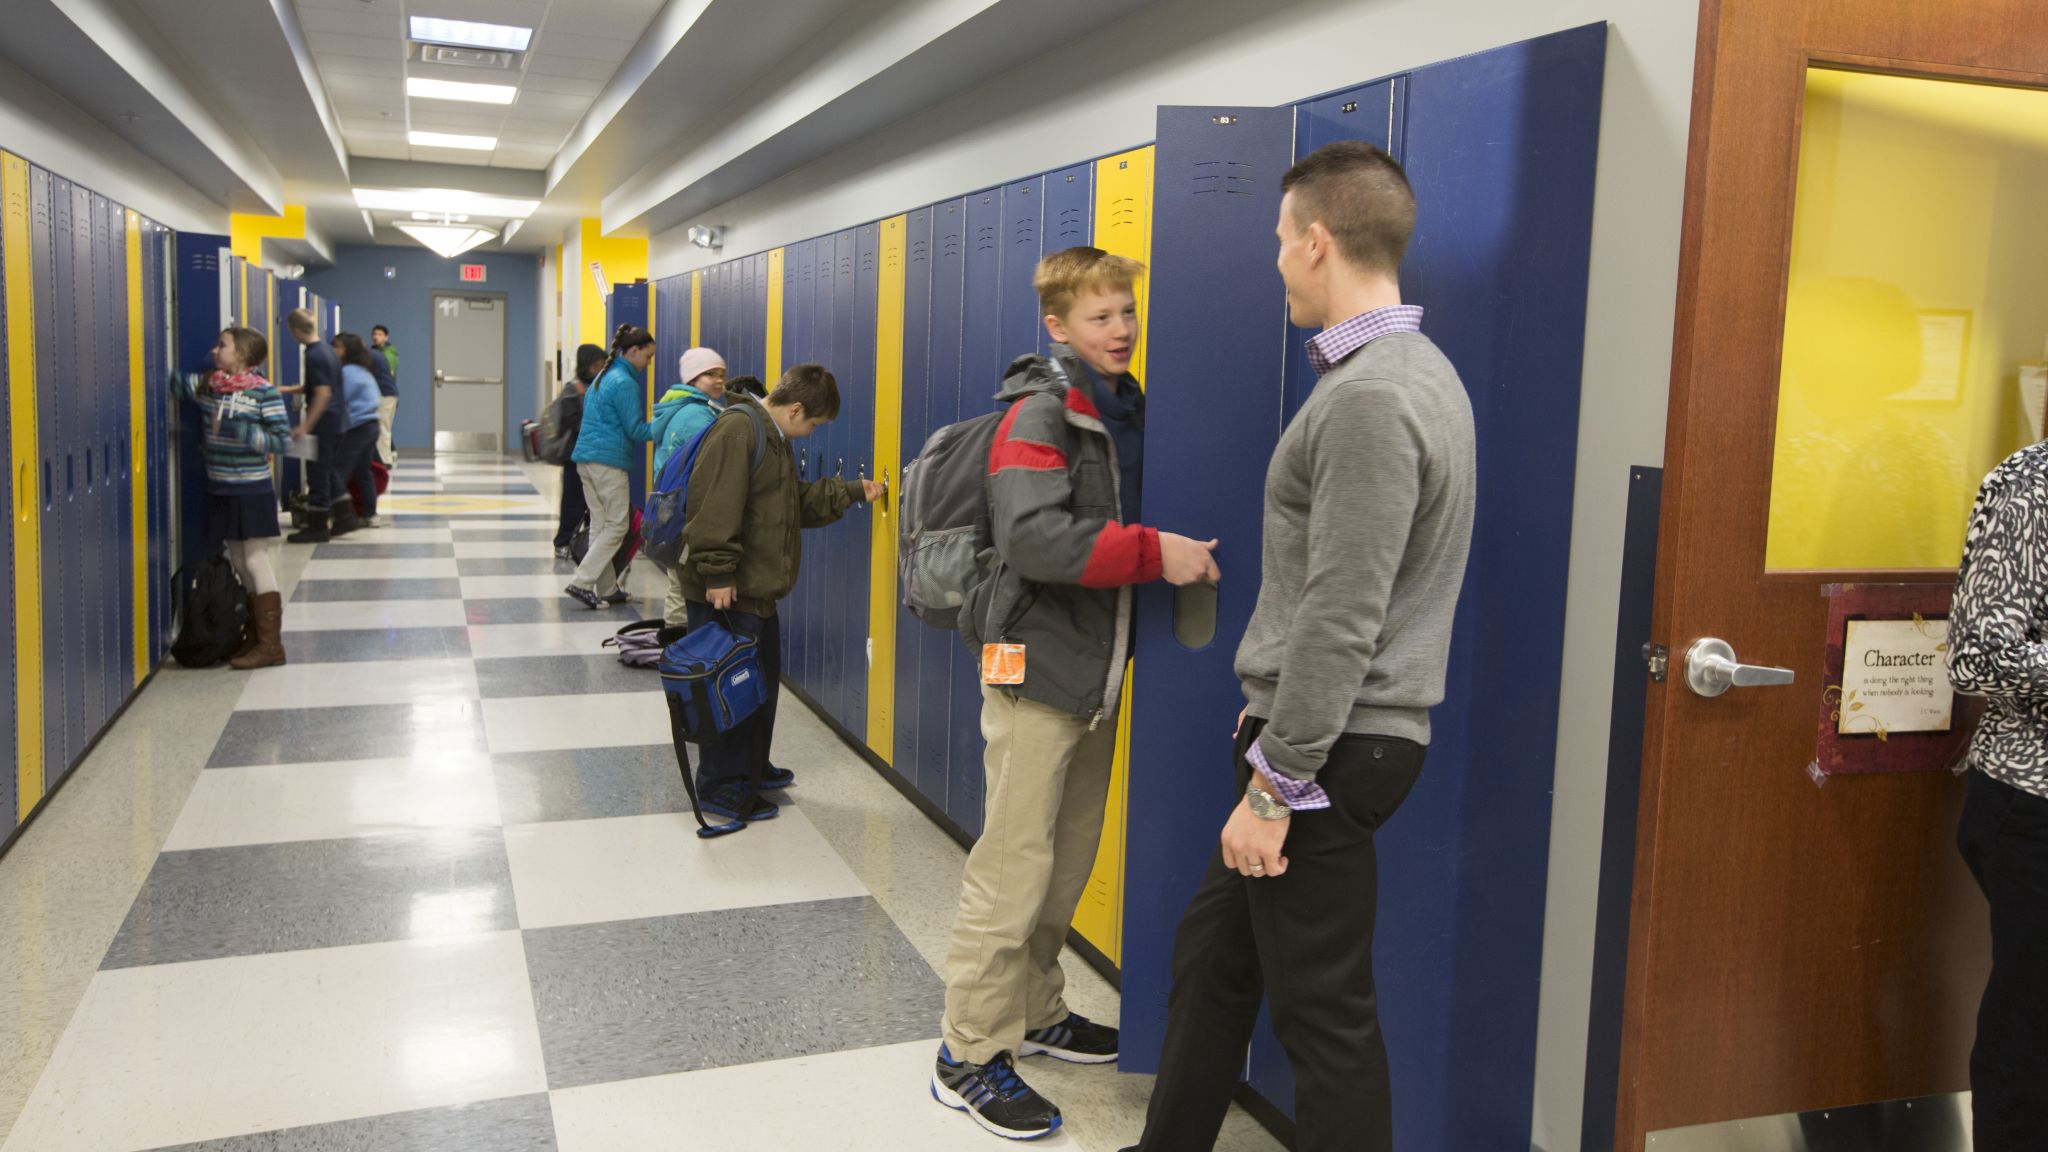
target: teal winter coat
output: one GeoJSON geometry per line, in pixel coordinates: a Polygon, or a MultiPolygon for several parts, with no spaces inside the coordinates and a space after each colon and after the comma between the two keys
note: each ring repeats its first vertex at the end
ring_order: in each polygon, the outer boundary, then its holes
{"type": "Polygon", "coordinates": [[[572,458],[576,464],[593,463],[624,470],[630,470],[633,445],[648,443],[652,437],[649,421],[644,417],[645,375],[620,358],[613,362],[586,394],[583,419],[572,458]]]}
{"type": "Polygon", "coordinates": [[[654,468],[657,475],[665,467],[672,456],[712,423],[724,406],[689,385],[680,384],[670,388],[656,404],[652,426],[654,446],[654,468]]]}

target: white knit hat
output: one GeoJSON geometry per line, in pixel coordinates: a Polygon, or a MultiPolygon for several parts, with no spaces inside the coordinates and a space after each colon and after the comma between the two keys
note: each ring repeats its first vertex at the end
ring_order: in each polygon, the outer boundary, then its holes
{"type": "Polygon", "coordinates": [[[725,362],[719,354],[708,348],[690,348],[681,356],[679,368],[680,380],[685,384],[691,384],[699,376],[708,371],[726,368],[725,362]]]}

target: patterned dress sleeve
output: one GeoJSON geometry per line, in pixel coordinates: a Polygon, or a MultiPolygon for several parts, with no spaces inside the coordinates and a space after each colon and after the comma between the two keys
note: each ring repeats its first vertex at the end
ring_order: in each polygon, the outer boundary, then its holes
{"type": "Polygon", "coordinates": [[[2048,645],[2038,636],[2035,623],[2048,599],[2048,537],[2043,528],[2044,471],[2013,466],[2022,460],[2017,457],[1985,480],[1972,516],[1952,607],[1949,628],[1949,674],[1955,689],[1963,694],[2038,703],[2048,700],[2048,645]]]}

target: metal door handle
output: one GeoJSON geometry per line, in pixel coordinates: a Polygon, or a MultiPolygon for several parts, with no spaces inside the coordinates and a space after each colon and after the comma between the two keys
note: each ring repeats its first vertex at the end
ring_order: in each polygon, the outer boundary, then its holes
{"type": "Polygon", "coordinates": [[[1714,638],[1705,638],[1693,643],[1686,656],[1686,676],[1688,687],[1697,694],[1706,697],[1717,697],[1732,687],[1743,687],[1789,685],[1795,682],[1795,671],[1785,668],[1745,665],[1737,662],[1734,649],[1727,642],[1714,638]]]}

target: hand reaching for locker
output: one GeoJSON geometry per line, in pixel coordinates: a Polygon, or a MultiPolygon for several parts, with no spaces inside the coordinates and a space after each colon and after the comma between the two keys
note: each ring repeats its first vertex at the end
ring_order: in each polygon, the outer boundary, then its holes
{"type": "Polygon", "coordinates": [[[1213,539],[1203,543],[1177,534],[1161,532],[1159,536],[1163,577],[1172,585],[1183,586],[1199,582],[1214,584],[1220,580],[1220,571],[1212,555],[1219,542],[1213,539]]]}
{"type": "Polygon", "coordinates": [[[886,485],[879,481],[868,479],[861,479],[864,492],[864,500],[872,504],[882,499],[887,491],[886,485]]]}

